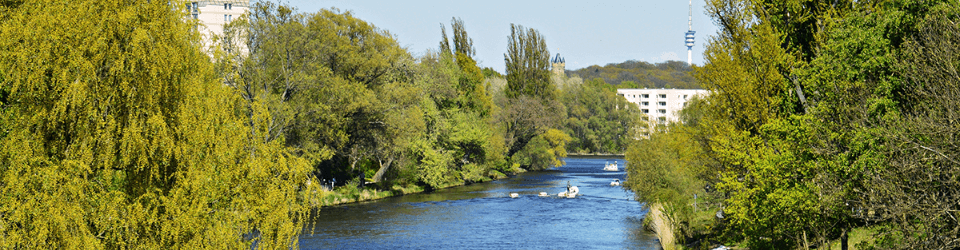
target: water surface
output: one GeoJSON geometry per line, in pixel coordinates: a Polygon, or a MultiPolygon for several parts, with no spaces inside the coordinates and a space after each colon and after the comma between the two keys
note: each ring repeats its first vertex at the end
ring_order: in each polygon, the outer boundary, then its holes
{"type": "Polygon", "coordinates": [[[305,249],[659,249],[655,235],[642,229],[642,219],[646,212],[639,203],[633,200],[633,193],[609,184],[615,179],[625,180],[623,159],[603,159],[567,158],[565,166],[544,171],[524,173],[509,179],[451,188],[429,193],[407,195],[370,202],[322,208],[311,225],[300,237],[300,247],[305,249]],[[565,191],[568,180],[571,185],[579,187],[581,196],[574,198],[557,198],[557,193],[565,191]],[[620,171],[602,171],[605,162],[619,162],[620,171]],[[538,197],[539,192],[548,192],[551,197],[538,197]],[[510,198],[509,193],[520,193],[520,198],[510,198]]]}

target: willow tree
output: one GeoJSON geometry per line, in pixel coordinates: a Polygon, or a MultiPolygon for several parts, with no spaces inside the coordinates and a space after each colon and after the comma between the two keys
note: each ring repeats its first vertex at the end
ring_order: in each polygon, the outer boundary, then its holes
{"type": "Polygon", "coordinates": [[[267,129],[261,117],[240,117],[239,100],[213,73],[209,57],[200,51],[200,36],[192,30],[196,23],[185,23],[181,4],[162,1],[28,1],[4,7],[4,19],[0,20],[0,100],[0,128],[0,233],[0,247],[42,249],[69,248],[250,248],[254,243],[261,248],[288,248],[295,245],[304,219],[305,208],[297,200],[297,190],[304,182],[308,166],[299,158],[290,156],[279,141],[268,142],[249,133],[267,129]]]}

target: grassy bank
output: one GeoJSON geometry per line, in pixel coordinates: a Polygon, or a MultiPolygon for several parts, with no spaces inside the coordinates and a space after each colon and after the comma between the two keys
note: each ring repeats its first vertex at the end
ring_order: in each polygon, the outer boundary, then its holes
{"type": "MultiPolygon", "coordinates": [[[[303,193],[304,198],[311,207],[319,208],[329,206],[375,200],[408,194],[420,193],[429,190],[422,186],[413,184],[403,185],[395,184],[388,189],[380,187],[375,184],[369,185],[363,188],[359,188],[357,180],[353,180],[345,185],[336,187],[332,190],[324,186],[312,185],[306,189],[303,193]]],[[[497,178],[482,178],[480,183],[507,178],[510,178],[506,175],[501,174],[499,175],[492,175],[497,178]]],[[[437,190],[470,184],[469,183],[448,183],[438,188],[437,190]]],[[[517,173],[526,172],[521,169],[517,169],[517,173]]]]}
{"type": "Polygon", "coordinates": [[[310,206],[318,208],[328,206],[332,206],[351,203],[381,199],[394,196],[415,193],[419,193],[427,190],[421,186],[413,185],[404,186],[396,185],[389,190],[382,190],[374,186],[368,186],[364,188],[360,188],[355,185],[344,185],[331,190],[326,187],[312,189],[305,195],[306,199],[310,206]]]}

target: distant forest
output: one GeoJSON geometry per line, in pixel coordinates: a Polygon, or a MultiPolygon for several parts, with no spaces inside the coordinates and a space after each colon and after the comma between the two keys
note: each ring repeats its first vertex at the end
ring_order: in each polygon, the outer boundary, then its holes
{"type": "Polygon", "coordinates": [[[646,62],[631,60],[620,63],[613,63],[602,66],[595,65],[580,69],[574,70],[566,70],[567,75],[571,77],[575,75],[579,76],[583,79],[590,79],[601,78],[607,83],[615,86],[618,88],[669,88],[692,89],[700,89],[701,87],[693,77],[691,73],[693,69],[684,62],[678,61],[668,61],[654,64],[646,62]]]}

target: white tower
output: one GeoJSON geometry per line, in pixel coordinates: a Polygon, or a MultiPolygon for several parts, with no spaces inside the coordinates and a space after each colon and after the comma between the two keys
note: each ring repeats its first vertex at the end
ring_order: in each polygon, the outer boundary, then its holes
{"type": "Polygon", "coordinates": [[[694,37],[695,31],[693,31],[692,26],[692,0],[690,0],[689,5],[688,29],[688,30],[685,34],[685,45],[687,46],[688,50],[688,65],[692,65],[692,48],[694,45],[694,37]]]}

